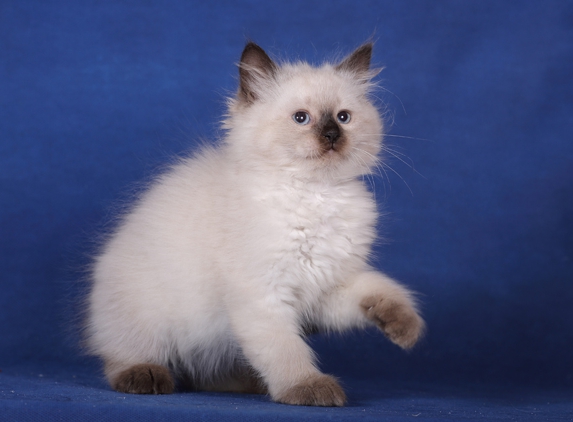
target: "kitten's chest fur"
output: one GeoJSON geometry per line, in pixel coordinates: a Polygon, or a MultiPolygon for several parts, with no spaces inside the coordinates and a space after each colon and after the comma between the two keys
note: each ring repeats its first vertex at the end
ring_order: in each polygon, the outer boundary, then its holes
{"type": "Polygon", "coordinates": [[[259,221],[266,221],[271,224],[261,226],[268,241],[269,261],[267,283],[279,294],[284,294],[284,300],[296,302],[303,307],[311,306],[324,294],[333,288],[351,274],[364,269],[375,233],[376,208],[370,194],[360,182],[355,180],[336,184],[310,182],[293,179],[283,183],[269,184],[255,194],[254,199],[260,209],[259,221]]]}

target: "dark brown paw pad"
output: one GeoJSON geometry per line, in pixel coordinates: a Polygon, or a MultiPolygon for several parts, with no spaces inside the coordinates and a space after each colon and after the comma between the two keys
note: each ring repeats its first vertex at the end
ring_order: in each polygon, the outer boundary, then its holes
{"type": "Polygon", "coordinates": [[[128,369],[123,371],[117,375],[112,384],[113,388],[120,392],[138,394],[169,394],[173,392],[174,388],[174,381],[168,369],[160,365],[148,364],[140,364],[132,366],[128,369]]]}
{"type": "Polygon", "coordinates": [[[275,400],[282,403],[294,405],[311,406],[343,406],[346,402],[346,395],[336,380],[330,376],[321,374],[312,377],[299,384],[294,386],[278,397],[275,400]]]}
{"type": "Polygon", "coordinates": [[[378,326],[391,341],[405,349],[411,349],[422,335],[424,331],[425,324],[412,305],[399,303],[391,300],[385,300],[382,298],[369,297],[362,301],[361,305],[367,317],[376,323],[378,326]]]}

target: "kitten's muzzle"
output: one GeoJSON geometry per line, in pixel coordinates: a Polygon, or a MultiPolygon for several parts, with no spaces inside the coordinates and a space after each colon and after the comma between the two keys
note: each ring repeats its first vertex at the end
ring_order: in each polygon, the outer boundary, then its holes
{"type": "Polygon", "coordinates": [[[339,139],[341,135],[341,131],[337,123],[331,118],[324,124],[320,133],[321,144],[328,149],[334,149],[336,143],[339,139]]]}
{"type": "Polygon", "coordinates": [[[336,143],[336,142],[340,136],[340,132],[337,130],[332,130],[322,134],[323,137],[327,139],[327,141],[331,143],[332,144],[336,143]]]}

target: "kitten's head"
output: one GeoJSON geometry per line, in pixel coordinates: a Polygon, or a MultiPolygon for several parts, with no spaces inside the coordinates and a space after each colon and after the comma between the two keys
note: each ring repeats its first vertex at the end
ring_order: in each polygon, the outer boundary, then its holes
{"type": "Polygon", "coordinates": [[[305,63],[286,64],[278,65],[256,44],[248,43],[243,52],[239,66],[240,84],[236,98],[230,100],[229,115],[225,122],[225,127],[230,130],[229,143],[233,151],[243,159],[262,167],[282,168],[297,172],[301,177],[327,176],[335,179],[353,177],[371,172],[376,163],[381,146],[383,127],[378,111],[369,99],[369,94],[373,87],[371,79],[376,73],[370,70],[372,44],[364,44],[337,65],[325,64],[319,67],[312,67],[305,63]]]}

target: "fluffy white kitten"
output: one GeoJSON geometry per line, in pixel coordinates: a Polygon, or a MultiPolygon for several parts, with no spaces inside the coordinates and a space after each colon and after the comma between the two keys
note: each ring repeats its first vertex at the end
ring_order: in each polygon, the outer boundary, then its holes
{"type": "Polygon", "coordinates": [[[332,332],[375,324],[395,343],[406,349],[414,346],[424,327],[409,290],[368,266],[368,258],[375,236],[376,204],[360,177],[372,171],[380,151],[383,129],[379,113],[369,99],[374,72],[369,70],[372,44],[363,45],[339,64],[312,67],[305,63],[276,65],[257,44],[248,43],[239,62],[240,85],[236,98],[230,100],[224,144],[215,149],[208,148],[181,162],[157,179],[127,214],[94,261],[86,331],[90,351],[104,360],[106,376],[114,390],[132,393],[171,393],[176,381],[194,389],[267,393],[277,402],[301,405],[342,406],[347,398],[335,379],[318,371],[313,353],[303,338],[309,328],[332,332]]]}

